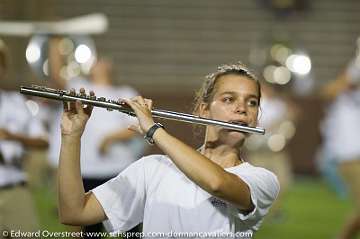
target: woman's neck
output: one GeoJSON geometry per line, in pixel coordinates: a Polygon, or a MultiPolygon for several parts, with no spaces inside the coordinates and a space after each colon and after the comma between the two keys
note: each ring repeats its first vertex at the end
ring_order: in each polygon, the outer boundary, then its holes
{"type": "Polygon", "coordinates": [[[241,158],[240,151],[241,147],[235,147],[224,144],[222,144],[216,141],[208,141],[206,139],[204,144],[201,148],[200,152],[207,157],[212,161],[224,168],[227,168],[236,166],[244,162],[241,158]]]}

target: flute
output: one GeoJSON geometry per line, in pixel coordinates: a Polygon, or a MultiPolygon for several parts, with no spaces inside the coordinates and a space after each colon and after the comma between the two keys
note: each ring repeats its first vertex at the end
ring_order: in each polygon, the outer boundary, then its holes
{"type": "MultiPolygon", "coordinates": [[[[120,103],[115,100],[109,100],[104,97],[99,97],[86,95],[74,94],[70,94],[70,91],[49,88],[44,86],[33,85],[29,87],[22,86],[20,89],[20,93],[27,95],[42,97],[61,101],[65,102],[70,101],[74,101],[78,100],[84,104],[105,108],[110,111],[112,110],[116,110],[131,116],[136,116],[133,110],[129,106],[124,103],[120,103]]],[[[151,112],[153,117],[161,118],[165,119],[178,121],[203,125],[211,125],[220,126],[224,128],[236,131],[244,132],[248,133],[265,134],[265,129],[257,127],[251,127],[223,121],[204,118],[202,117],[189,114],[171,111],[158,109],[152,109],[151,112]]]]}

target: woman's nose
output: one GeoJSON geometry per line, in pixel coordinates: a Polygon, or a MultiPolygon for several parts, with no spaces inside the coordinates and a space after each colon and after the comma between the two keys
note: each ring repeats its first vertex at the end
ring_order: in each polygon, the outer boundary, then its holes
{"type": "Polygon", "coordinates": [[[235,113],[240,114],[246,114],[246,105],[245,103],[241,101],[237,101],[235,105],[235,113]]]}

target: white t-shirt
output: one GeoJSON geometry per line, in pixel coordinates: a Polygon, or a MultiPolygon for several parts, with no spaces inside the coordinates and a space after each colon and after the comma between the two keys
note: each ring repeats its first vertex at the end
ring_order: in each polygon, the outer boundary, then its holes
{"type": "MultiPolygon", "coordinates": [[[[104,108],[94,107],[91,117],[87,124],[81,140],[82,147],[81,154],[81,168],[82,176],[89,178],[105,178],[117,175],[122,170],[139,158],[136,150],[141,151],[144,143],[137,138],[124,142],[113,144],[111,146],[106,154],[101,154],[99,150],[102,142],[106,136],[119,130],[126,130],[129,125],[137,122],[136,118],[127,115],[116,111],[108,112],[104,108]],[[143,144],[137,147],[138,143],[143,144]]],[[[92,90],[95,92],[97,97],[104,97],[113,100],[117,100],[120,98],[131,98],[138,95],[136,91],[129,87],[119,87],[99,86],[95,85],[88,81],[81,79],[74,79],[69,82],[69,88],[74,88],[78,91],[83,86],[87,91],[92,90]]],[[[52,165],[56,167],[58,164],[61,140],[61,133],[60,126],[62,110],[61,108],[51,130],[49,157],[52,165]]]]}
{"type": "Polygon", "coordinates": [[[149,155],[132,164],[115,178],[92,190],[94,194],[102,206],[114,232],[125,231],[143,221],[143,233],[160,232],[183,232],[187,233],[194,232],[201,233],[205,232],[230,233],[242,232],[251,233],[257,230],[279,192],[279,184],[276,176],[271,172],[263,168],[253,166],[248,163],[243,163],[237,166],[224,169],[230,172],[236,174],[249,186],[253,203],[255,207],[252,212],[245,214],[232,205],[214,197],[202,189],[186,177],[166,155],[149,155]]]}
{"type": "MultiPolygon", "coordinates": [[[[17,92],[0,91],[0,128],[3,128],[15,134],[23,134],[30,137],[35,137],[46,136],[46,132],[44,127],[38,119],[32,115],[28,107],[27,107],[25,98],[17,92]]],[[[0,164],[0,186],[15,183],[26,180],[25,173],[19,168],[14,166],[14,161],[22,158],[25,150],[23,146],[20,142],[9,140],[0,140],[0,152],[4,160],[4,164],[0,164]]]]}
{"type": "Polygon", "coordinates": [[[325,118],[320,127],[324,137],[324,145],[338,161],[344,161],[358,159],[360,158],[360,142],[359,138],[360,126],[360,89],[346,92],[338,96],[334,102],[329,108],[325,118]]]}

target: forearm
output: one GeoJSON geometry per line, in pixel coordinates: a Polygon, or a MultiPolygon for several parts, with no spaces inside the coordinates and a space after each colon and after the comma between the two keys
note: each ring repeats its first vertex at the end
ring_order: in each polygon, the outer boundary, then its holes
{"type": "Polygon", "coordinates": [[[59,215],[62,222],[70,222],[74,220],[73,217],[81,215],[82,210],[84,206],[85,200],[85,194],[84,190],[81,176],[80,163],[80,152],[81,144],[80,137],[63,136],[62,138],[60,154],[60,159],[58,175],[58,183],[59,211],[59,215]]]}
{"type": "Polygon", "coordinates": [[[34,137],[28,137],[21,134],[17,134],[11,133],[9,137],[10,140],[19,142],[26,147],[42,149],[44,149],[48,147],[48,142],[46,138],[44,137],[38,137],[32,138],[34,137]]]}
{"type": "Polygon", "coordinates": [[[111,143],[119,141],[124,141],[132,139],[135,135],[135,132],[131,131],[127,129],[123,130],[120,130],[108,135],[107,138],[110,142],[111,143]]]}
{"type": "Polygon", "coordinates": [[[156,143],[163,152],[168,155],[178,168],[191,180],[203,189],[212,195],[213,195],[229,202],[244,210],[250,210],[253,206],[251,202],[249,189],[246,183],[241,180],[237,175],[227,172],[219,165],[215,163],[200,153],[169,134],[164,129],[158,129],[153,136],[156,143]]]}
{"type": "MultiPolygon", "coordinates": [[[[174,163],[187,177],[200,187],[211,194],[227,201],[237,206],[242,209],[251,209],[250,192],[246,183],[240,179],[237,175],[225,171],[223,167],[211,160],[192,148],[169,134],[162,128],[158,128],[152,136],[157,145],[174,163]]],[[[138,118],[140,127],[136,126],[130,128],[142,134],[144,134],[149,131],[154,125],[154,121],[151,114],[152,105],[152,101],[148,99],[144,99],[140,96],[130,100],[124,100],[134,111],[138,118]]],[[[238,152],[235,150],[228,150],[227,155],[223,154],[222,150],[220,147],[218,153],[209,152],[211,159],[218,160],[232,160],[235,164],[239,159],[238,152]]]]}
{"type": "Polygon", "coordinates": [[[210,193],[215,195],[221,186],[223,181],[226,177],[226,173],[223,168],[218,165],[207,158],[200,153],[169,134],[163,129],[158,129],[154,135],[154,139],[157,145],[164,153],[168,155],[175,164],[187,177],[206,191],[210,193]]]}

